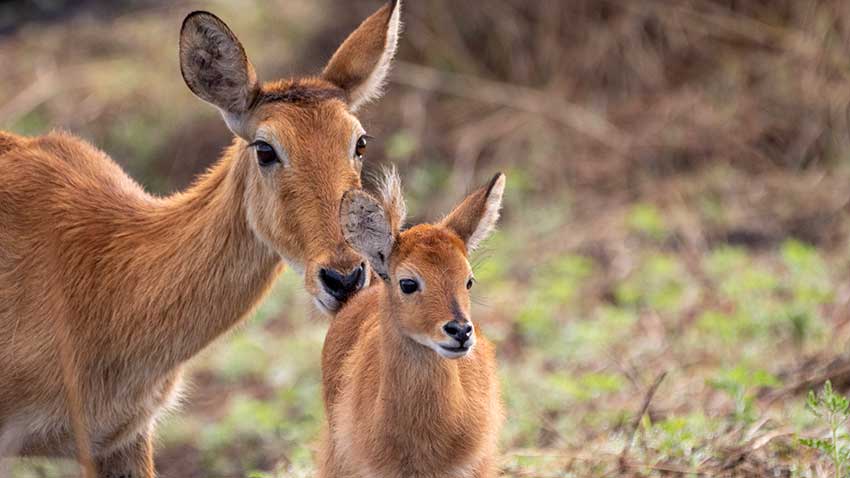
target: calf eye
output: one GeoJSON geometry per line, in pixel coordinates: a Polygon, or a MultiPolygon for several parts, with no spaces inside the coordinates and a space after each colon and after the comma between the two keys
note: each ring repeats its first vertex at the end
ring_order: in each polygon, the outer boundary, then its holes
{"type": "Polygon", "coordinates": [[[280,161],[273,147],[266,142],[258,140],[250,145],[255,148],[258,162],[261,166],[269,166],[280,161]]]}
{"type": "Polygon", "coordinates": [[[411,294],[419,290],[419,284],[415,280],[409,279],[402,279],[399,283],[401,291],[405,294],[411,294]]]}
{"type": "Polygon", "coordinates": [[[466,289],[468,290],[472,288],[474,281],[474,279],[473,278],[469,278],[466,284],[466,289]]]}

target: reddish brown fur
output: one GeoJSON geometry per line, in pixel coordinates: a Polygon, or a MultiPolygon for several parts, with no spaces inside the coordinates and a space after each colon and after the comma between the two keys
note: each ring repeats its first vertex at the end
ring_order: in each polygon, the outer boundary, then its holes
{"type": "MultiPolygon", "coordinates": [[[[216,164],[186,191],[164,198],[148,195],[104,153],[68,133],[56,132],[30,139],[0,132],[0,331],[0,449],[0,454],[72,455],[89,449],[101,476],[153,477],[152,432],[158,418],[177,400],[184,363],[246,316],[261,299],[284,266],[282,260],[307,269],[306,288],[318,295],[314,269],[325,266],[345,270],[358,266],[363,260],[345,244],[338,223],[338,205],[344,191],[359,187],[360,162],[352,157],[352,142],[361,127],[350,111],[350,91],[321,77],[243,87],[268,101],[247,101],[236,92],[214,90],[205,98],[218,106],[238,136],[216,164]],[[286,162],[262,170],[249,143],[260,127],[285,149],[286,162]],[[250,109],[237,112],[224,108],[223,104],[250,105],[250,109]],[[74,434],[89,441],[75,444],[74,434]]],[[[393,6],[388,4],[363,24],[370,33],[385,37],[374,25],[386,25],[393,6]]],[[[209,14],[192,15],[193,21],[213,22],[209,14]]],[[[375,59],[385,52],[381,49],[359,54],[375,59]]],[[[193,72],[183,72],[189,83],[193,72]]]]}
{"type": "MultiPolygon", "coordinates": [[[[463,217],[463,223],[480,223],[487,215],[487,189],[476,192],[445,221],[436,225],[420,225],[397,234],[388,263],[388,280],[360,293],[347,303],[334,319],[326,338],[322,356],[323,394],[328,422],[319,458],[320,478],[390,477],[427,478],[496,476],[496,443],[502,420],[494,351],[490,343],[477,332],[478,342],[467,355],[451,361],[421,343],[421,336],[437,341],[445,339],[441,326],[456,317],[455,306],[468,321],[470,306],[466,284],[471,275],[465,243],[473,231],[461,236],[455,228],[460,222],[451,220],[463,217]],[[421,279],[424,289],[406,297],[399,290],[399,279],[410,275],[411,270],[421,279]]],[[[499,205],[489,218],[495,221],[499,205]]]]}

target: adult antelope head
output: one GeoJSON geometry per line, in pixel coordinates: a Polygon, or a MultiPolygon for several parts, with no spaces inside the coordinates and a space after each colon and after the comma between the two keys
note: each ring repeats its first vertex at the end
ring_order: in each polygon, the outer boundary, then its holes
{"type": "Polygon", "coordinates": [[[364,21],[342,44],[319,76],[266,82],[261,82],[238,39],[223,21],[208,12],[194,12],[185,19],[180,34],[180,65],[185,82],[197,96],[218,108],[230,130],[239,137],[236,147],[244,150],[238,156],[241,161],[249,161],[244,198],[248,222],[256,235],[290,265],[304,272],[305,287],[323,311],[334,312],[348,297],[366,284],[370,275],[362,258],[345,244],[337,219],[338,204],[344,192],[360,187],[360,175],[369,137],[354,113],[362,104],[379,96],[395,50],[399,33],[400,1],[393,0],[364,21]]]}

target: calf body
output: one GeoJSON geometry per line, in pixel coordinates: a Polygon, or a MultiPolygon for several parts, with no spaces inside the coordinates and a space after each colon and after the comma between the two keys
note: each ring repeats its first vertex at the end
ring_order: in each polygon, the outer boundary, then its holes
{"type": "Polygon", "coordinates": [[[473,329],[469,313],[468,290],[473,281],[466,257],[468,248],[482,239],[496,220],[505,178],[499,175],[490,186],[475,193],[439,225],[421,225],[400,233],[401,215],[392,209],[400,200],[400,191],[385,192],[383,204],[364,195],[342,200],[343,229],[355,249],[374,260],[373,268],[387,279],[355,296],[335,317],[326,338],[322,356],[323,394],[328,422],[319,459],[321,478],[409,477],[414,478],[461,477],[491,477],[496,475],[495,456],[502,415],[493,345],[473,329]],[[376,231],[388,231],[393,238],[374,237],[376,231]]]}
{"type": "Polygon", "coordinates": [[[431,350],[401,335],[391,314],[385,314],[384,286],[380,285],[358,294],[334,319],[323,351],[322,368],[326,371],[324,395],[329,427],[322,458],[323,477],[495,477],[493,460],[501,419],[501,414],[493,348],[487,340],[481,338],[466,357],[452,361],[444,359],[431,350]]]}

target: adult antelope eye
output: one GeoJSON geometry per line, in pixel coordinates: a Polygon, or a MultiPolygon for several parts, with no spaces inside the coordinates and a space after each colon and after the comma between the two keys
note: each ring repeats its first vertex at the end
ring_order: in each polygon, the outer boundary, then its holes
{"type": "Polygon", "coordinates": [[[355,159],[362,160],[366,152],[367,144],[368,139],[372,139],[367,135],[363,135],[358,138],[356,143],[355,150],[355,159]]]}
{"type": "Polygon", "coordinates": [[[472,288],[474,281],[474,279],[473,278],[469,278],[466,284],[466,289],[468,290],[472,288]]]}
{"type": "Polygon", "coordinates": [[[411,294],[419,290],[419,284],[415,280],[409,279],[401,279],[399,284],[401,291],[405,294],[411,294]]]}
{"type": "Polygon", "coordinates": [[[250,145],[255,148],[258,162],[261,166],[268,166],[280,161],[273,147],[265,142],[258,140],[250,145]]]}

